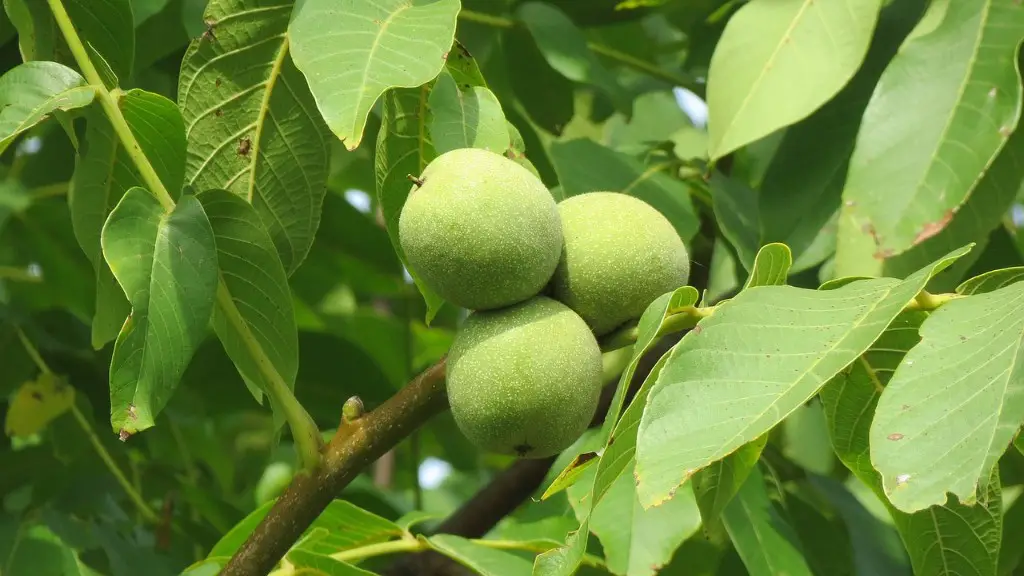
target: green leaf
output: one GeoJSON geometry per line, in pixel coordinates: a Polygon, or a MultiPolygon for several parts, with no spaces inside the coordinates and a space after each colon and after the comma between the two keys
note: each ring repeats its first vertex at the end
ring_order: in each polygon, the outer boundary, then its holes
{"type": "Polygon", "coordinates": [[[756,466],[768,439],[766,434],[740,447],[735,452],[699,471],[693,477],[692,486],[705,528],[713,527],[722,513],[747,480],[748,476],[756,466]]]}
{"type": "Polygon", "coordinates": [[[339,3],[333,0],[306,0],[297,5],[288,29],[288,38],[292,44],[296,65],[306,77],[320,112],[330,128],[349,150],[354,150],[361,142],[367,117],[373,105],[387,89],[397,87],[414,88],[434,79],[444,66],[446,56],[453,43],[459,0],[381,0],[377,2],[339,3]]]}
{"type": "MultiPolygon", "coordinates": [[[[969,242],[987,243],[989,236],[1000,224],[1015,198],[1024,174],[1024,131],[1018,121],[1017,128],[978,181],[973,191],[948,224],[942,230],[906,251],[885,261],[884,268],[886,275],[903,276],[938,255],[969,242]]],[[[931,291],[944,291],[952,288],[967,270],[981,257],[983,250],[981,246],[969,256],[946,271],[928,285],[931,291]]]]}
{"type": "Polygon", "coordinates": [[[562,11],[548,3],[538,2],[525,2],[517,8],[517,15],[533,36],[538,48],[551,67],[567,78],[576,82],[590,84],[602,90],[620,109],[628,110],[630,102],[626,93],[617,82],[616,77],[606,69],[591,50],[584,34],[562,11]]]}
{"type": "Polygon", "coordinates": [[[529,575],[531,571],[530,562],[516,555],[504,551],[482,546],[464,538],[458,536],[446,534],[439,534],[425,539],[433,549],[453,559],[483,576],[506,576],[529,575]]]}
{"type": "MultiPolygon", "coordinates": [[[[769,437],[765,434],[751,442],[744,445],[731,454],[695,474],[693,478],[692,486],[704,525],[710,527],[716,523],[723,510],[744,484],[748,475],[756,465],[769,437]]],[[[782,244],[775,243],[766,245],[759,250],[754,260],[753,267],[743,289],[759,286],[772,286],[785,285],[792,259],[788,247],[782,244]]]]}
{"type": "Polygon", "coordinates": [[[693,126],[686,114],[680,107],[676,99],[670,91],[658,91],[641,94],[632,102],[632,113],[627,122],[624,116],[616,115],[605,124],[605,131],[609,145],[614,149],[633,155],[641,155],[662,142],[675,142],[678,136],[677,147],[687,148],[687,137],[698,142],[703,140],[703,145],[698,148],[700,152],[696,157],[703,157],[706,150],[706,134],[693,126]]]}
{"type": "Polygon", "coordinates": [[[287,560],[295,567],[296,573],[303,574],[310,571],[317,576],[374,576],[375,572],[370,572],[326,555],[313,553],[302,549],[294,549],[286,555],[287,560]]]}
{"type": "Polygon", "coordinates": [[[878,402],[870,437],[872,463],[881,475],[886,496],[898,509],[912,513],[946,501],[947,491],[957,496],[961,502],[972,503],[978,491],[1024,422],[1024,381],[1018,376],[1024,368],[1019,358],[1024,336],[1024,284],[1016,283],[993,292],[962,298],[947,303],[931,314],[920,328],[921,342],[906,354],[878,402]]]}
{"type": "MultiPolygon", "coordinates": [[[[420,174],[429,162],[437,155],[427,132],[429,109],[427,105],[428,87],[416,89],[394,89],[385,94],[382,107],[382,121],[375,154],[376,194],[393,247],[404,264],[405,258],[398,236],[398,223],[400,214],[412,185],[407,176],[420,174]]],[[[431,321],[443,304],[443,300],[419,279],[417,274],[410,272],[427,305],[427,323],[431,321]]]]}
{"type": "Polygon", "coordinates": [[[790,250],[784,243],[772,243],[765,245],[759,249],[753,262],[753,267],[744,287],[745,289],[757,286],[774,286],[785,285],[793,262],[790,250]]]}
{"type": "Polygon", "coordinates": [[[758,235],[758,221],[757,204],[758,194],[745,183],[737,179],[728,177],[715,170],[710,179],[710,186],[715,216],[722,233],[734,248],[744,268],[751,269],[756,254],[760,247],[758,235]]]}
{"type": "Polygon", "coordinates": [[[213,231],[201,205],[194,197],[185,196],[169,214],[145,189],[135,187],[128,191],[111,213],[102,231],[101,242],[105,259],[132,305],[132,311],[116,340],[110,367],[111,423],[115,432],[129,435],[150,427],[173,393],[195,350],[205,336],[212,311],[217,283],[217,255],[213,231]]]}
{"type": "Polygon", "coordinates": [[[991,292],[1020,281],[1024,278],[1024,267],[1014,267],[990,271],[967,280],[960,284],[956,289],[956,293],[965,295],[980,294],[991,292]]]}
{"type": "Polygon", "coordinates": [[[865,57],[881,5],[881,0],[845,0],[841,2],[816,2],[812,0],[753,0],[741,8],[729,21],[715,49],[708,74],[709,142],[710,159],[714,160],[806,117],[828,101],[851,79],[865,57]]]}
{"type": "Polygon", "coordinates": [[[56,111],[68,111],[86,106],[93,100],[95,92],[76,71],[54,62],[27,62],[9,70],[0,77],[0,154],[4,151],[18,135],[46,119],[56,111]]]}
{"type": "MultiPolygon", "coordinates": [[[[96,306],[92,324],[92,346],[97,349],[116,337],[130,309],[123,293],[102,256],[100,241],[102,227],[110,212],[129,188],[144,184],[102,109],[95,103],[87,112],[87,130],[76,161],[75,171],[69,187],[68,198],[76,238],[95,269],[96,306]]],[[[133,88],[119,99],[119,107],[139,145],[166,188],[176,197],[183,184],[186,146],[183,120],[175,104],[162,96],[133,88]]]]}
{"type": "Polygon", "coordinates": [[[428,103],[434,116],[430,126],[430,133],[437,153],[442,154],[451,150],[461,148],[482,148],[502,155],[510,146],[509,132],[501,106],[496,97],[484,86],[469,86],[461,89],[450,74],[441,72],[430,92],[428,103]]]}
{"type": "Polygon", "coordinates": [[[550,154],[566,197],[593,191],[609,191],[625,193],[636,197],[652,205],[668,218],[684,241],[688,242],[697,231],[698,223],[689,195],[688,185],[663,172],[668,166],[645,167],[642,163],[628,156],[605,147],[592,140],[582,139],[553,143],[550,148],[550,154]]]}
{"type": "MultiPolygon", "coordinates": [[[[697,304],[698,296],[696,289],[687,286],[661,296],[650,305],[641,317],[637,329],[637,338],[630,361],[620,378],[617,390],[602,426],[600,438],[606,438],[604,450],[596,466],[593,485],[588,504],[591,510],[597,506],[616,480],[633,465],[636,442],[636,433],[644,408],[645,400],[667,357],[663,356],[652,369],[647,378],[623,412],[627,384],[631,382],[639,360],[654,343],[670,312],[676,313],[697,304]]],[[[581,563],[586,550],[586,536],[589,532],[590,512],[585,508],[581,514],[583,518],[577,531],[569,534],[565,546],[537,555],[534,566],[534,574],[541,576],[571,576],[581,563]]],[[[578,474],[577,479],[587,474],[578,474]]]]}
{"type": "Polygon", "coordinates": [[[756,468],[751,472],[735,497],[723,512],[723,522],[735,547],[751,576],[775,576],[781,574],[796,576],[811,576],[812,572],[805,558],[796,533],[769,497],[761,471],[756,468]]]}
{"type": "Polygon", "coordinates": [[[980,179],[1017,124],[1021,107],[1021,88],[1016,59],[1024,15],[1013,0],[934,1],[918,28],[912,33],[884,73],[865,112],[842,198],[848,207],[851,229],[868,230],[879,256],[887,257],[904,252],[942,230],[976,187],[980,179]]]}
{"type": "Polygon", "coordinates": [[[767,432],[802,404],[812,397],[826,382],[870,347],[893,318],[913,299],[929,279],[969,250],[964,247],[902,281],[885,278],[856,282],[835,290],[817,291],[784,286],[751,287],[725,303],[689,333],[674,347],[654,389],[648,398],[638,436],[636,477],[641,500],[647,508],[667,499],[675,489],[696,472],[767,432]]]}
{"type": "Polygon", "coordinates": [[[130,0],[131,11],[132,11],[134,25],[137,27],[151,17],[161,12],[168,4],[169,0],[130,0]]]}
{"type": "Polygon", "coordinates": [[[881,74],[923,11],[925,2],[921,0],[908,0],[890,5],[882,10],[874,37],[863,64],[850,81],[835,97],[807,118],[788,128],[762,180],[758,198],[762,241],[780,241],[789,246],[795,255],[794,273],[815,266],[834,252],[836,245],[835,219],[841,203],[841,196],[850,157],[853,151],[861,118],[881,74]]]}
{"type": "Polygon", "coordinates": [[[573,83],[549,65],[528,31],[521,26],[505,31],[502,37],[501,50],[513,94],[531,120],[545,130],[553,134],[560,134],[573,117],[575,103],[573,91],[574,87],[573,83]]]}
{"type": "Polygon", "coordinates": [[[838,457],[853,473],[877,495],[892,517],[909,554],[915,574],[938,575],[958,573],[993,574],[999,549],[998,528],[1000,514],[998,498],[999,485],[997,476],[989,483],[990,496],[979,500],[980,505],[969,506],[953,501],[911,515],[900,511],[891,505],[884,495],[880,476],[872,466],[869,453],[869,434],[878,399],[906,353],[919,342],[918,330],[928,313],[910,310],[900,314],[865,354],[852,364],[847,371],[836,376],[821,391],[831,441],[838,457]]]}
{"type": "Polygon", "coordinates": [[[311,245],[319,224],[320,210],[325,191],[329,153],[328,134],[303,77],[293,63],[285,35],[292,10],[291,0],[256,1],[211,0],[205,12],[206,19],[215,23],[215,41],[203,35],[192,41],[183,59],[178,88],[178,100],[187,128],[188,149],[186,177],[195,190],[226,189],[244,198],[255,207],[271,237],[289,274],[301,264],[311,245]]]}
{"type": "MultiPolygon", "coordinates": [[[[109,88],[117,87],[119,78],[125,82],[130,79],[134,70],[135,44],[134,25],[130,0],[61,0],[93,63],[99,70],[105,84],[109,88]]],[[[74,67],[75,62],[46,2],[35,0],[4,0],[4,7],[18,31],[19,45],[24,61],[51,60],[74,67]]]]}
{"type": "Polygon", "coordinates": [[[252,350],[258,348],[289,387],[293,390],[298,367],[298,335],[287,276],[269,235],[254,208],[242,199],[224,190],[208,190],[197,196],[207,215],[215,238],[220,275],[232,303],[245,324],[236,326],[219,305],[213,313],[213,326],[225,349],[257,401],[262,401],[261,392],[271,388],[252,350]]]}
{"type": "Polygon", "coordinates": [[[663,506],[644,510],[637,498],[634,482],[630,475],[622,474],[616,479],[593,511],[590,520],[590,530],[601,540],[610,572],[632,576],[652,576],[671,560],[676,549],[688,538],[697,532],[701,524],[701,516],[692,491],[684,490],[663,506]]]}
{"type": "MultiPolygon", "coordinates": [[[[402,534],[402,530],[395,524],[375,514],[366,511],[344,500],[333,500],[307,529],[299,540],[296,548],[315,554],[328,555],[347,550],[389,540],[402,534]]],[[[265,517],[273,505],[273,502],[267,502],[248,515],[219,540],[210,551],[208,558],[231,557],[240,547],[265,517]]]]}

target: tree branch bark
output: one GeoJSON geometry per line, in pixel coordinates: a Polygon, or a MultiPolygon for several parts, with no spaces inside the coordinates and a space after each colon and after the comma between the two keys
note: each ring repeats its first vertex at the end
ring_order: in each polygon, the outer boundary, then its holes
{"type": "Polygon", "coordinates": [[[324,451],[321,467],[310,473],[300,472],[273,506],[267,515],[232,558],[222,572],[221,576],[251,576],[269,573],[294,543],[325,509],[338,493],[366,467],[430,418],[447,408],[447,399],[444,387],[446,360],[442,359],[421,374],[378,408],[351,422],[343,422],[324,451]]]}

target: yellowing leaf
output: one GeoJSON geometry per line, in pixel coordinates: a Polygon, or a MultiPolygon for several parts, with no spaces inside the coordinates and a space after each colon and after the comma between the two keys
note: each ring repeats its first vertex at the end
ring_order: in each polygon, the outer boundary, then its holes
{"type": "Polygon", "coordinates": [[[9,436],[25,437],[35,434],[43,430],[47,424],[71,408],[74,402],[74,389],[58,376],[50,372],[39,376],[36,380],[25,382],[17,391],[9,406],[5,421],[5,433],[9,436]]]}

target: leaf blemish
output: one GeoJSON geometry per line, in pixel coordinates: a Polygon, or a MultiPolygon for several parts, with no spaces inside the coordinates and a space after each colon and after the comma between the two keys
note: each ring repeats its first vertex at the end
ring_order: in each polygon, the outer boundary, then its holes
{"type": "Polygon", "coordinates": [[[893,441],[898,441],[904,438],[904,435],[899,433],[893,433],[887,436],[888,440],[893,441]]]}
{"type": "Polygon", "coordinates": [[[946,211],[941,219],[937,221],[928,223],[924,226],[915,238],[913,244],[916,245],[934,236],[946,227],[952,219],[954,212],[952,209],[946,211]]]}

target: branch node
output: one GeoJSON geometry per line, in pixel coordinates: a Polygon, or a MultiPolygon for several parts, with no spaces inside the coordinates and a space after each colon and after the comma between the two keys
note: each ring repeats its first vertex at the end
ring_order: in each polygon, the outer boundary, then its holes
{"type": "Polygon", "coordinates": [[[411,174],[407,174],[407,179],[408,179],[412,182],[418,187],[422,187],[425,181],[425,180],[421,178],[414,176],[411,174]]]}

